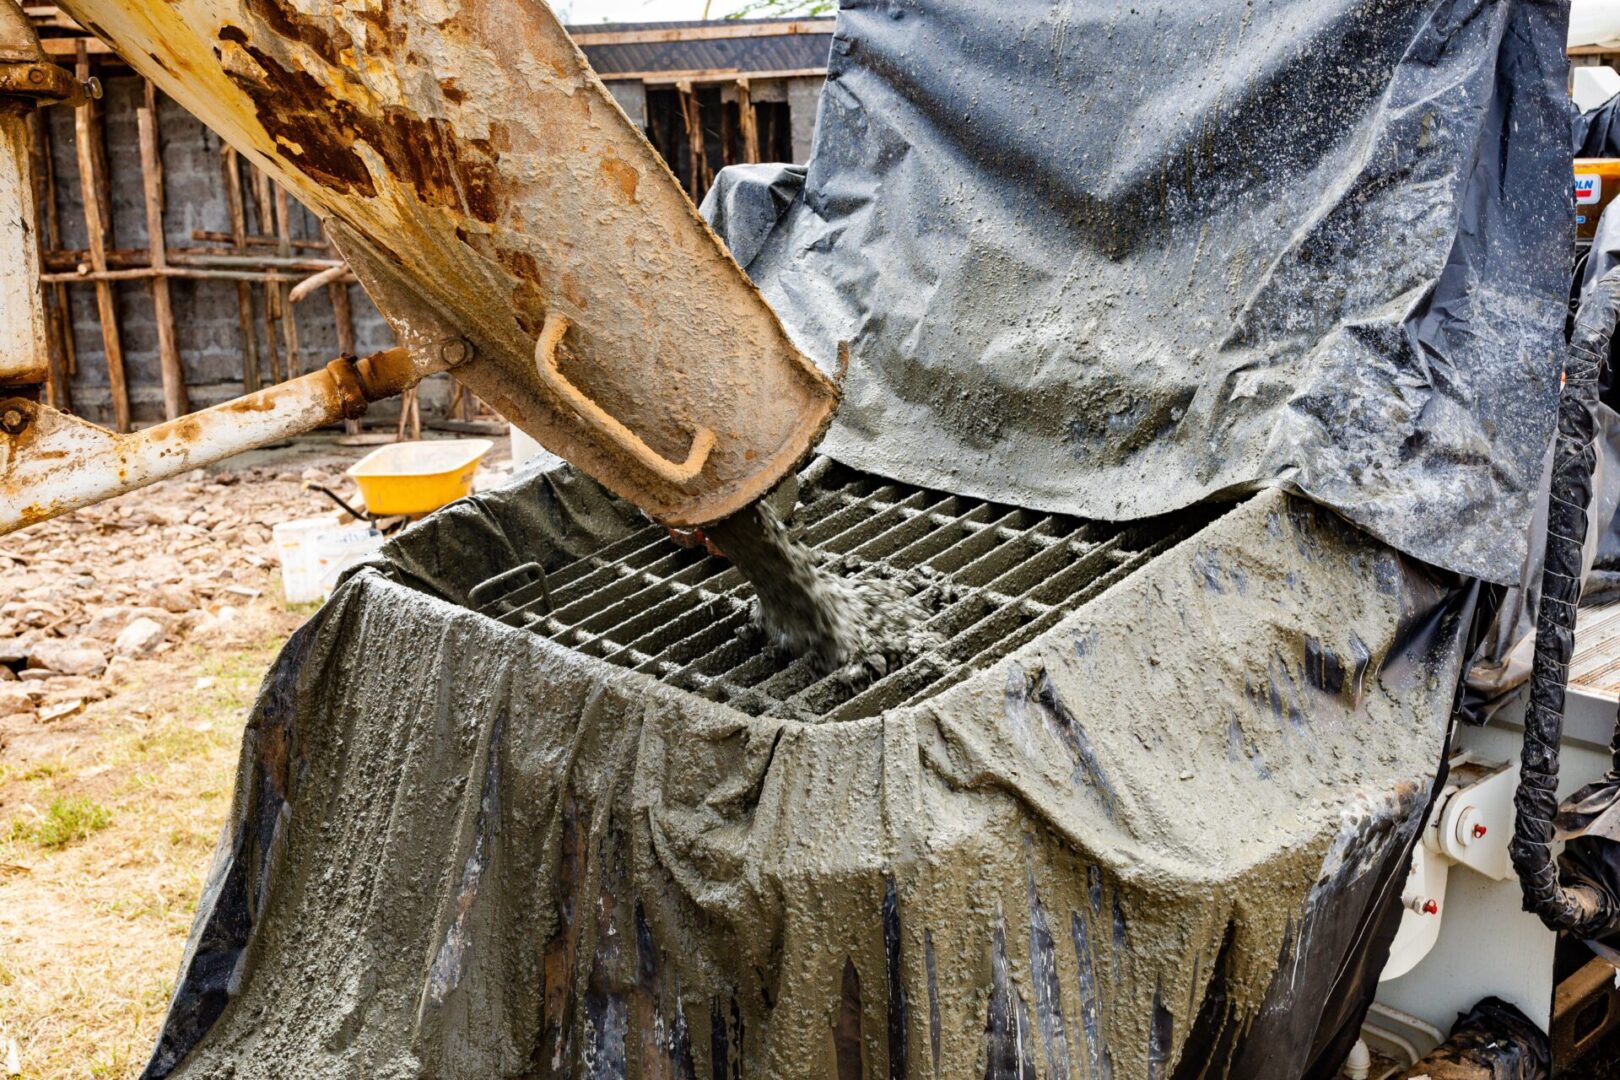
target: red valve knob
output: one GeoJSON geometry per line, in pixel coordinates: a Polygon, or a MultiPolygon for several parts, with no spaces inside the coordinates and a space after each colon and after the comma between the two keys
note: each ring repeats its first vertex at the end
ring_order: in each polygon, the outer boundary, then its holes
{"type": "Polygon", "coordinates": [[[1487,827],[1483,824],[1474,824],[1472,827],[1472,834],[1473,838],[1478,839],[1485,837],[1488,831],[1487,827]]]}
{"type": "Polygon", "coordinates": [[[1424,901],[1421,909],[1423,914],[1431,915],[1438,914],[1439,906],[1437,902],[1431,898],[1424,901]]]}

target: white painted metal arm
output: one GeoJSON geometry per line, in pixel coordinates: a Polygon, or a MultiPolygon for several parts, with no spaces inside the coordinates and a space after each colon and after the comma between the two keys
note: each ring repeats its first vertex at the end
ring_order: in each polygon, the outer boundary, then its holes
{"type": "Polygon", "coordinates": [[[403,349],[392,349],[360,360],[338,359],[316,372],[209,409],[127,435],[116,434],[26,398],[0,398],[0,535],[5,533],[278,440],[364,413],[368,402],[396,394],[418,382],[423,375],[403,349]]]}

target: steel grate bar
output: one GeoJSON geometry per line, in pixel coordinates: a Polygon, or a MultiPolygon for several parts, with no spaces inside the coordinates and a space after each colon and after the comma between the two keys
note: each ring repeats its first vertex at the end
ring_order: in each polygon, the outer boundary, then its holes
{"type": "MultiPolygon", "coordinates": [[[[856,559],[863,550],[883,550],[891,533],[903,530],[908,522],[896,512],[903,505],[919,505],[927,493],[918,491],[909,496],[901,504],[892,504],[879,513],[846,530],[823,545],[822,550],[837,551],[848,541],[866,539],[843,555],[844,560],[856,559]]],[[[763,649],[754,649],[741,656],[733,666],[713,673],[714,677],[733,685],[750,687],[775,673],[782,664],[763,649]]],[[[878,564],[870,563],[851,576],[857,579],[872,571],[878,564]]],[[[800,669],[807,674],[810,666],[801,660],[789,665],[788,670],[800,669]]]]}
{"type": "MultiPolygon", "coordinates": [[[[864,523],[859,513],[839,511],[827,516],[807,529],[799,530],[808,544],[823,550],[836,550],[854,530],[862,529],[864,523]]],[[[728,600],[736,611],[747,611],[751,602],[751,590],[738,572],[728,566],[724,574],[715,576],[707,598],[728,600]],[[728,586],[723,593],[717,589],[722,580],[728,586]]],[[[657,615],[671,617],[642,636],[648,637],[654,634],[668,638],[667,624],[690,612],[692,606],[688,605],[667,607],[657,615]]],[[[655,660],[665,652],[677,653],[681,651],[686,634],[682,632],[655,656],[655,660]]],[[[877,499],[886,489],[880,488],[865,501],[864,507],[883,506],[877,499]]],[[[709,620],[693,620],[699,623],[693,632],[701,632],[709,620]]]]}
{"type": "Polygon", "coordinates": [[[856,719],[918,702],[955,685],[1054,627],[1066,614],[1107,589],[1219,515],[1208,507],[1148,522],[1120,525],[1069,518],[885,480],[819,458],[801,477],[801,504],[794,513],[792,532],[854,580],[881,577],[896,581],[932,613],[925,624],[943,643],[862,686],[840,675],[819,676],[806,660],[784,657],[767,648],[752,620],[753,592],[743,576],[723,560],[673,544],[663,528],[651,524],[537,579],[531,570],[508,575],[519,583],[479,608],[480,612],[551,638],[571,650],[638,672],[749,714],[829,721],[856,719]]]}

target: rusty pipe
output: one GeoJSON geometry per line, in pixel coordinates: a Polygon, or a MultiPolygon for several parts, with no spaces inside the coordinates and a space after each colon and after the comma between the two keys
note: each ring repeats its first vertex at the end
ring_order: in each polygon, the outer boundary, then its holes
{"type": "Polygon", "coordinates": [[[368,403],[397,394],[419,382],[424,372],[412,363],[405,350],[395,348],[357,360],[347,357],[334,360],[318,371],[208,409],[126,435],[116,434],[22,397],[0,400],[0,534],[205,466],[241,452],[365,413],[368,403]]]}

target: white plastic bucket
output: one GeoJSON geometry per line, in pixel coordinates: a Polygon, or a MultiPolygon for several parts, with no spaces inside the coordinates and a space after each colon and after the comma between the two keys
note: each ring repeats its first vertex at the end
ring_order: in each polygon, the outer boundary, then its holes
{"type": "Polygon", "coordinates": [[[335,518],[325,516],[292,520],[276,524],[272,529],[272,536],[281,566],[284,598],[288,604],[309,603],[323,598],[320,567],[315,545],[318,537],[339,527],[335,518]]]}
{"type": "Polygon", "coordinates": [[[281,565],[284,597],[288,604],[300,604],[322,600],[329,596],[342,572],[369,557],[383,545],[384,539],[376,529],[365,523],[341,525],[333,515],[295,520],[274,525],[272,534],[281,565]]]}
{"type": "Polygon", "coordinates": [[[386,541],[378,530],[366,523],[357,523],[316,534],[313,543],[318,566],[320,591],[323,599],[331,594],[342,572],[371,557],[386,541]]]}

